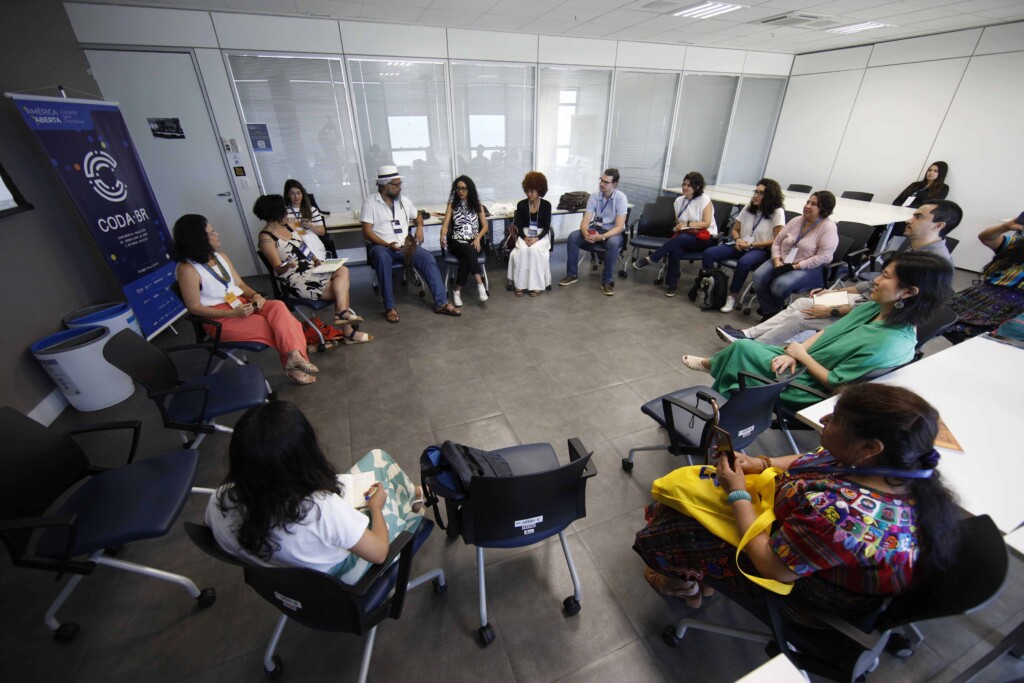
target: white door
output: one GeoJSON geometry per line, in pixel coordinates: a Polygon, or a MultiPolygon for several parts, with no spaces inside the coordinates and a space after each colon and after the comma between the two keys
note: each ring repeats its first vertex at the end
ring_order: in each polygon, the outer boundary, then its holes
{"type": "Polygon", "coordinates": [[[237,205],[218,137],[215,132],[192,57],[186,53],[103,50],[85,50],[93,75],[107,101],[118,102],[169,229],[182,214],[195,213],[206,216],[219,233],[224,249],[242,275],[259,272],[245,223],[237,205]],[[185,138],[155,137],[148,122],[152,119],[178,119],[185,138]]]}

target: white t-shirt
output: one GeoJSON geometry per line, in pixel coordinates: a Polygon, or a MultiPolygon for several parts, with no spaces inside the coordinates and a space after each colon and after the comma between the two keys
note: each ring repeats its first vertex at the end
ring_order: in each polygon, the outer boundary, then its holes
{"type": "Polygon", "coordinates": [[[210,498],[205,515],[206,521],[221,548],[227,552],[263,566],[278,566],[305,567],[327,572],[351,555],[349,549],[358,542],[369,525],[369,517],[353,508],[337,494],[319,492],[312,497],[312,505],[303,520],[289,525],[287,532],[277,528],[272,533],[272,541],[280,547],[267,562],[257,558],[241,548],[234,533],[240,523],[236,510],[230,509],[224,514],[220,509],[218,501],[223,486],[210,498]]]}
{"type": "Polygon", "coordinates": [[[785,226],[785,212],[781,207],[776,209],[771,216],[767,217],[752,213],[747,205],[738,215],[736,220],[741,224],[740,238],[749,242],[769,242],[773,240],[775,226],[785,226]]]}
{"type": "MultiPolygon", "coordinates": [[[[688,201],[684,196],[678,196],[674,202],[674,209],[676,218],[678,222],[698,222],[703,221],[703,212],[705,207],[711,204],[711,199],[707,194],[702,194],[688,201]]],[[[717,235],[717,226],[713,209],[709,228],[707,228],[712,236],[717,235]]]]}
{"type": "Polygon", "coordinates": [[[417,210],[413,203],[403,195],[399,195],[400,202],[391,207],[386,204],[380,193],[377,192],[366,197],[361,207],[360,221],[373,224],[373,232],[389,244],[393,242],[403,243],[409,232],[410,223],[414,224],[417,210]]]}

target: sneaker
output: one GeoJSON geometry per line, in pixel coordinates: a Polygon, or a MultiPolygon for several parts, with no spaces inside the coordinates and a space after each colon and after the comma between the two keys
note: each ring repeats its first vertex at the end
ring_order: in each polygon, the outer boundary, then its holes
{"type": "Polygon", "coordinates": [[[724,305],[720,308],[720,312],[727,313],[732,312],[735,308],[736,302],[735,297],[729,295],[724,305]]]}
{"type": "Polygon", "coordinates": [[[602,283],[600,287],[603,294],[607,296],[613,296],[614,294],[613,287],[613,283],[602,283]]]}
{"type": "Polygon", "coordinates": [[[574,284],[578,281],[578,277],[574,275],[568,275],[559,281],[559,286],[569,286],[574,284]]]}
{"type": "Polygon", "coordinates": [[[730,344],[740,339],[746,339],[748,338],[742,330],[739,330],[728,325],[720,327],[716,327],[716,333],[720,339],[730,344]]]}
{"type": "Polygon", "coordinates": [[[461,290],[456,290],[453,294],[453,302],[456,307],[463,307],[463,302],[461,296],[461,290]]]}
{"type": "Polygon", "coordinates": [[[479,300],[482,302],[487,301],[489,297],[486,288],[484,284],[480,283],[477,286],[479,300]]]}
{"type": "Polygon", "coordinates": [[[666,297],[673,297],[675,296],[677,292],[677,288],[675,287],[670,287],[666,289],[665,294],[666,297]]]}
{"type": "Polygon", "coordinates": [[[633,262],[632,267],[637,270],[643,269],[648,266],[651,262],[649,257],[643,257],[633,262]]]}

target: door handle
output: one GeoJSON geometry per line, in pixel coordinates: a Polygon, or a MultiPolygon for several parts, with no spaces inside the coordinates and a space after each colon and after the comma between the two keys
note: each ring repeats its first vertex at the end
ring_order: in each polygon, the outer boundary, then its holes
{"type": "Polygon", "coordinates": [[[218,195],[216,196],[223,197],[227,197],[231,196],[231,192],[221,192],[223,193],[218,193],[218,195]]]}

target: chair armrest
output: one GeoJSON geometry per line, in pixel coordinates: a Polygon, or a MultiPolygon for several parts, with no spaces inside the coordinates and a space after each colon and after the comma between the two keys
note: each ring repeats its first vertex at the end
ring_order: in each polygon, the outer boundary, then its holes
{"type": "MultiPolygon", "coordinates": [[[[673,420],[672,413],[670,406],[675,406],[695,416],[699,419],[705,422],[709,422],[714,419],[714,414],[705,412],[695,405],[689,405],[682,402],[678,399],[671,396],[666,396],[662,398],[666,420],[671,424],[673,420]]],[[[703,392],[697,392],[697,398],[705,401],[710,404],[712,397],[703,392]]]]}
{"type": "MultiPolygon", "coordinates": [[[[200,391],[204,394],[201,408],[199,412],[200,420],[206,413],[209,397],[209,387],[204,385],[188,386],[179,385],[171,389],[149,393],[149,398],[153,399],[169,397],[174,395],[200,391]]],[[[158,401],[158,405],[161,410],[163,419],[167,420],[166,407],[162,401],[158,401]]]]}
{"type": "Polygon", "coordinates": [[[822,400],[829,399],[831,395],[823,392],[820,390],[804,385],[791,382],[790,387],[809,393],[822,400]]]}
{"type": "MultiPolygon", "coordinates": [[[[77,538],[77,514],[63,514],[21,518],[17,518],[0,521],[0,533],[7,533],[17,531],[24,531],[31,532],[32,530],[58,526],[67,527],[67,537],[63,555],[59,562],[57,581],[61,578],[71,563],[71,552],[77,538]]],[[[18,558],[23,564],[43,568],[53,568],[52,564],[18,558]]]]}
{"type": "MultiPolygon", "coordinates": [[[[141,421],[124,421],[96,424],[69,432],[68,436],[93,432],[118,429],[132,429],[133,431],[131,444],[128,456],[125,464],[132,464],[139,444],[141,432],[141,421]]],[[[90,467],[89,471],[94,474],[111,468],[102,468],[90,467]]]]}
{"type": "MultiPolygon", "coordinates": [[[[579,438],[570,438],[568,442],[570,461],[575,461],[585,456],[592,456],[593,452],[587,450],[584,446],[579,438]]],[[[582,478],[589,478],[597,474],[597,468],[593,458],[591,457],[583,471],[582,478]]]]}
{"type": "Polygon", "coordinates": [[[745,371],[739,371],[739,385],[741,391],[747,388],[749,379],[755,380],[761,384],[767,386],[775,383],[775,381],[759,375],[745,371]]]}
{"type": "Polygon", "coordinates": [[[413,533],[404,530],[391,543],[386,557],[381,563],[372,565],[358,582],[350,586],[349,592],[360,596],[365,594],[382,574],[389,569],[394,560],[404,549],[414,537],[413,533]]]}

